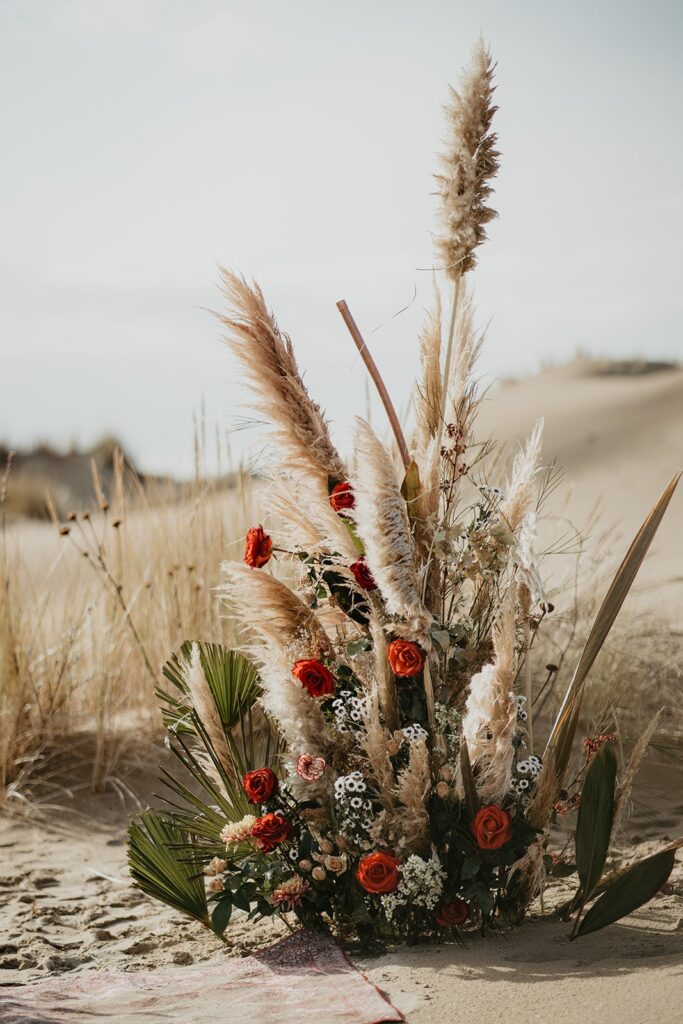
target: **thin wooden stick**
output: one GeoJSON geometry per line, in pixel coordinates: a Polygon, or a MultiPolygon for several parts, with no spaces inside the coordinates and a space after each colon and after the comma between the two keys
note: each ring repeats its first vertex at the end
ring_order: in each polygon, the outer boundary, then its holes
{"type": "Polygon", "coordinates": [[[336,304],[375,385],[383,404],[395,437],[404,466],[407,471],[411,463],[411,459],[396,411],[374,360],[361,334],[345,300],[340,300],[336,304]]]}

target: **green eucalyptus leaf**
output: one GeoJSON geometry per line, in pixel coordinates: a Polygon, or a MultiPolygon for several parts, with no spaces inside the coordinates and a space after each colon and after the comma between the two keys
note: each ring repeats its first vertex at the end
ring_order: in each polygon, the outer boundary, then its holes
{"type": "Polygon", "coordinates": [[[619,876],[605,891],[587,912],[578,929],[579,936],[591,933],[623,918],[655,896],[667,880],[673,868],[675,857],[675,850],[665,850],[638,862],[619,876]]]}
{"type": "Polygon", "coordinates": [[[232,912],[232,903],[229,898],[225,898],[218,901],[212,913],[211,920],[211,926],[213,931],[220,936],[224,933],[229,923],[232,912]]]}
{"type": "Polygon", "coordinates": [[[580,800],[575,840],[577,869],[585,900],[589,899],[602,875],[610,842],[614,810],[614,793],[617,765],[616,755],[612,744],[604,743],[589,765],[580,800]]]}

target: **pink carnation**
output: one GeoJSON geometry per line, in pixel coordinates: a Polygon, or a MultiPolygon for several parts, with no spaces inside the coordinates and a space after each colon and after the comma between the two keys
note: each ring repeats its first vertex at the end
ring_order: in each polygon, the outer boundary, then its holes
{"type": "Polygon", "coordinates": [[[326,767],[326,761],[321,757],[303,753],[298,756],[296,767],[296,771],[298,775],[306,781],[316,781],[320,779],[325,771],[326,767]]]}

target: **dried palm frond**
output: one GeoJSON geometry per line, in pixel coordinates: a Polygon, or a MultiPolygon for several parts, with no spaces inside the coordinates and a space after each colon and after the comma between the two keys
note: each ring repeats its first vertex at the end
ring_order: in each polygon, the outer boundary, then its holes
{"type": "Polygon", "coordinates": [[[406,630],[428,650],[431,618],[422,600],[414,546],[405,501],[400,491],[391,457],[367,423],[358,418],[355,436],[356,466],[353,482],[355,497],[355,519],[359,535],[364,543],[367,561],[390,614],[403,618],[406,622],[406,630]]]}
{"type": "Polygon", "coordinates": [[[440,259],[449,276],[454,279],[476,267],[475,249],[486,239],[485,225],[497,215],[487,203],[493,190],[490,184],[499,167],[496,136],[492,131],[492,123],[496,108],[493,103],[493,79],[495,68],[491,56],[481,39],[473,52],[470,68],[462,77],[459,92],[450,86],[450,100],[445,109],[449,134],[446,151],[441,155],[443,173],[436,176],[441,205],[440,210],[443,232],[436,240],[440,259]]]}

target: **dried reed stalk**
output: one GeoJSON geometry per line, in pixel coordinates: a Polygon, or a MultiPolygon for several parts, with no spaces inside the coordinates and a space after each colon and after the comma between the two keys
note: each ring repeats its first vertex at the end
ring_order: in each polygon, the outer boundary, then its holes
{"type": "Polygon", "coordinates": [[[431,618],[421,599],[415,551],[405,502],[397,482],[394,468],[390,455],[365,421],[358,419],[355,434],[356,467],[353,482],[356,504],[354,515],[359,535],[364,543],[367,561],[390,614],[403,618],[406,623],[405,630],[428,651],[430,646],[429,633],[431,618]]]}
{"type": "Polygon", "coordinates": [[[514,752],[513,739],[516,727],[516,701],[513,689],[515,674],[515,591],[512,585],[508,594],[500,609],[493,631],[494,649],[494,661],[472,677],[463,724],[463,734],[467,742],[471,761],[476,773],[478,794],[494,800],[501,798],[509,789],[514,752]]]}
{"type": "Polygon", "coordinates": [[[431,785],[431,774],[428,750],[425,739],[421,738],[411,742],[408,765],[399,775],[397,793],[402,809],[400,810],[401,832],[406,848],[412,852],[423,854],[429,850],[429,816],[426,801],[431,785]]]}
{"type": "Polygon", "coordinates": [[[207,681],[201,662],[199,645],[193,643],[190,659],[183,673],[192,705],[205,731],[215,755],[228,777],[235,779],[234,766],[224,730],[213,695],[207,681]]]}
{"type": "Polygon", "coordinates": [[[616,791],[613,821],[613,836],[618,833],[625,807],[631,792],[635,777],[658,725],[663,709],[659,709],[650,721],[633,749],[630,760],[623,778],[616,791]]]}
{"type": "Polygon", "coordinates": [[[239,618],[244,627],[255,634],[262,642],[280,647],[291,645],[301,648],[301,656],[320,658],[331,653],[331,645],[328,637],[314,613],[286,584],[267,573],[256,571],[237,563],[224,563],[222,567],[226,582],[219,588],[219,593],[235,608],[239,609],[239,618]]]}

